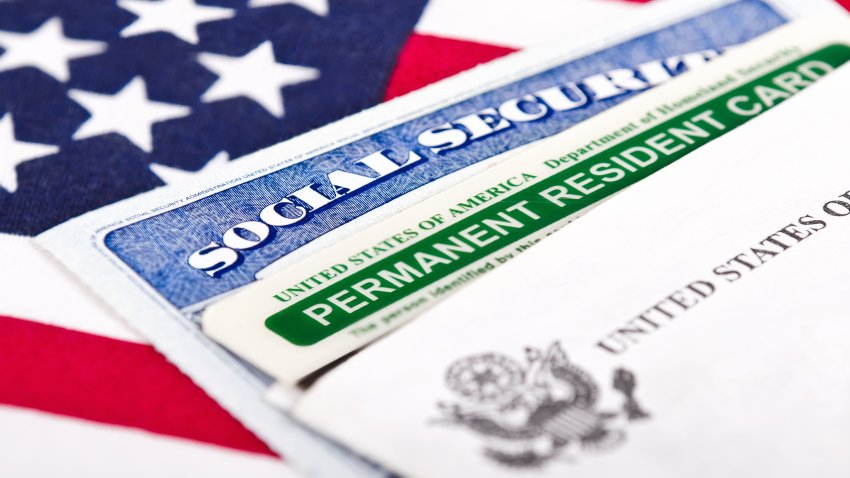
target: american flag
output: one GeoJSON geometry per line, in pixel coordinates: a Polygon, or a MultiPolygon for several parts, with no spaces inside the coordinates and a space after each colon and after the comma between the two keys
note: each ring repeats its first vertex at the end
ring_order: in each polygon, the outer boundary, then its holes
{"type": "Polygon", "coordinates": [[[645,1],[611,0],[402,0],[0,0],[0,297],[0,476],[133,476],[206,475],[285,476],[294,472],[277,456],[34,246],[29,238],[72,217],[164,184],[179,182],[229,161],[456,73],[563,33],[567,24],[578,41],[592,33],[594,24],[632,11],[645,1]]]}

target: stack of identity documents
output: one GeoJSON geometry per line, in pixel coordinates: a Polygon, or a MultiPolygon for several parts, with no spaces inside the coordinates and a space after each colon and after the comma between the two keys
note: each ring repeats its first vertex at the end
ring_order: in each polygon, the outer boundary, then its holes
{"type": "Polygon", "coordinates": [[[604,26],[583,44],[555,42],[500,59],[267,149],[186,182],[157,189],[79,216],[39,235],[36,241],[232,414],[305,476],[543,476],[550,477],[679,476],[846,476],[850,467],[850,374],[841,364],[850,363],[850,134],[850,17],[832,0],[702,0],[658,2],[624,25],[604,26]]]}

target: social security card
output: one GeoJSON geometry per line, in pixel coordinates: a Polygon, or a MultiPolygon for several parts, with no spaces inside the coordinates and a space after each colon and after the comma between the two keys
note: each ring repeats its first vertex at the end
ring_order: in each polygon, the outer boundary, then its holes
{"type": "Polygon", "coordinates": [[[106,246],[177,309],[184,309],[255,281],[258,272],[296,250],[395,199],[473,165],[560,132],[627,99],[716,57],[727,47],[737,45],[787,22],[770,3],[758,0],[741,0],[586,56],[538,72],[373,133],[277,171],[237,184],[196,200],[186,199],[177,207],[111,231],[105,238],[106,246]]]}

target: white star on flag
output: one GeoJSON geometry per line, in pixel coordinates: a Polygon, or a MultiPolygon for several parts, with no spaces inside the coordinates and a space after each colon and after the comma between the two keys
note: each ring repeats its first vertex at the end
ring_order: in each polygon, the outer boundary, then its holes
{"type": "Polygon", "coordinates": [[[68,95],[87,110],[92,116],[81,125],[73,135],[73,139],[78,140],[109,133],[117,133],[122,135],[148,154],[153,150],[152,139],[152,124],[186,116],[192,112],[190,107],[149,100],[144,79],[136,76],[118,92],[113,95],[102,94],[81,90],[69,90],[68,95]]]}
{"type": "Polygon", "coordinates": [[[70,39],[64,36],[61,18],[55,17],[46,21],[32,32],[26,33],[16,33],[4,31],[0,31],[0,46],[6,51],[0,55],[0,72],[25,67],[34,67],[49,75],[60,82],[67,82],[70,78],[69,63],[72,59],[100,54],[107,49],[107,43],[98,41],[70,39]]]}
{"type": "Polygon", "coordinates": [[[284,102],[281,87],[293,85],[318,78],[320,73],[314,68],[276,63],[271,42],[266,41],[240,58],[210,53],[200,53],[197,60],[205,67],[219,76],[218,80],[201,96],[202,101],[211,102],[238,97],[246,97],[258,103],[274,116],[280,118],[284,117],[284,102]]]}
{"type": "Polygon", "coordinates": [[[198,5],[192,0],[118,0],[118,6],[138,16],[136,20],[120,32],[123,38],[154,32],[168,32],[188,43],[197,44],[199,40],[197,29],[198,24],[218,20],[232,18],[235,14],[234,10],[227,8],[198,5]]]}
{"type": "Polygon", "coordinates": [[[0,120],[0,188],[13,194],[17,189],[17,181],[16,168],[20,163],[59,152],[58,146],[18,141],[14,134],[14,125],[11,113],[6,113],[0,120]]]}
{"type": "Polygon", "coordinates": [[[328,0],[250,0],[248,6],[252,8],[259,8],[268,6],[288,4],[297,5],[305,9],[310,11],[319,16],[326,16],[329,12],[328,0]]]}
{"type": "Polygon", "coordinates": [[[229,162],[229,155],[226,151],[222,151],[217,154],[198,170],[194,171],[188,171],[155,163],[150,163],[150,170],[162,180],[167,185],[181,183],[186,181],[196,176],[220,168],[229,162]]]}

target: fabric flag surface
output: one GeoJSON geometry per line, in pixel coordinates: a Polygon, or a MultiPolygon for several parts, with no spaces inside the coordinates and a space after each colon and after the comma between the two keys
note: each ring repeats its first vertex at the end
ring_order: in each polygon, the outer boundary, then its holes
{"type": "Polygon", "coordinates": [[[143,476],[193,473],[208,476],[283,476],[294,473],[261,442],[30,243],[29,238],[72,217],[165,184],[184,181],[229,161],[482,63],[562,35],[567,24],[576,38],[593,33],[593,25],[641,7],[638,0],[537,0],[517,2],[502,0],[409,0],[394,2],[365,0],[0,0],[0,258],[0,442],[8,453],[0,466],[2,476],[143,476]]]}

